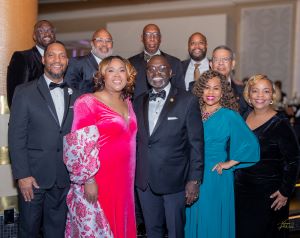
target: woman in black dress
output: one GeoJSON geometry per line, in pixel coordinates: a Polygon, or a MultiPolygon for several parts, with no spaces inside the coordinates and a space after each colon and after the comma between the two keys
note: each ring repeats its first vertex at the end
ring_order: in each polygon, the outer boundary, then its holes
{"type": "Polygon", "coordinates": [[[247,82],[244,92],[244,96],[246,100],[253,109],[245,118],[247,124],[257,137],[260,143],[261,157],[259,162],[253,166],[236,171],[235,177],[236,211],[236,220],[237,238],[276,238],[287,237],[290,224],[288,223],[289,199],[293,191],[297,177],[299,161],[299,146],[295,135],[286,117],[281,113],[274,110],[272,106],[275,95],[274,84],[264,75],[254,75],[247,82]]]}

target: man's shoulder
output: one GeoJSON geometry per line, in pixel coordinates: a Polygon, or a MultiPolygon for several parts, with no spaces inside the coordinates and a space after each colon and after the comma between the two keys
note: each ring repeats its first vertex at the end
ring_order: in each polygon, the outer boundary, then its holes
{"type": "Polygon", "coordinates": [[[161,52],[163,56],[165,56],[170,63],[173,62],[181,63],[180,59],[176,57],[171,55],[164,52],[161,52]]]}
{"type": "Polygon", "coordinates": [[[143,59],[144,60],[142,56],[143,52],[141,52],[139,53],[128,58],[128,59],[130,62],[139,60],[143,59]]]}

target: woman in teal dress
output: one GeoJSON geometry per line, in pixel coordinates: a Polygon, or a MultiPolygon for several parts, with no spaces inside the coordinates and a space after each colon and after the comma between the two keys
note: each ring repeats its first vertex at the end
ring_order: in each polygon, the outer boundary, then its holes
{"type": "Polygon", "coordinates": [[[242,118],[238,113],[238,105],[233,94],[232,90],[225,77],[216,71],[209,70],[203,73],[198,81],[194,85],[193,93],[198,97],[202,113],[202,117],[204,128],[205,155],[203,183],[200,186],[200,190],[199,199],[191,206],[186,208],[186,215],[185,238],[235,238],[235,232],[234,186],[234,178],[233,173],[235,169],[250,166],[259,160],[259,145],[256,138],[247,126],[242,118]]]}

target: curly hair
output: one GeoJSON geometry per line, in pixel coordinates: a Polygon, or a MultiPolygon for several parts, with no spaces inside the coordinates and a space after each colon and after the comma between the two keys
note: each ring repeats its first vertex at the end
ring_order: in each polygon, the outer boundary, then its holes
{"type": "Polygon", "coordinates": [[[259,81],[261,80],[265,80],[269,82],[271,84],[272,88],[272,99],[273,101],[277,101],[277,99],[279,96],[277,93],[276,88],[275,90],[275,85],[272,80],[269,79],[268,76],[261,74],[258,74],[251,76],[248,80],[245,86],[243,93],[244,98],[247,103],[252,107],[252,105],[249,100],[249,96],[251,88],[251,87],[259,81]]]}
{"type": "Polygon", "coordinates": [[[205,103],[203,100],[203,93],[207,83],[209,80],[216,77],[220,79],[221,85],[221,90],[222,96],[220,100],[220,105],[223,107],[231,109],[238,112],[239,106],[235,97],[233,93],[233,91],[225,76],[216,71],[212,70],[209,70],[205,72],[199,77],[201,78],[195,82],[192,93],[197,96],[199,99],[200,108],[202,109],[204,107],[205,103]]]}
{"type": "Polygon", "coordinates": [[[107,68],[114,59],[117,59],[121,61],[125,64],[127,79],[127,83],[121,93],[121,97],[122,99],[131,98],[133,94],[134,89],[135,79],[137,72],[127,59],[123,58],[120,56],[110,56],[105,58],[104,58],[99,65],[99,69],[98,70],[94,75],[94,80],[95,84],[94,91],[101,91],[103,90],[105,86],[104,76],[107,68]]]}

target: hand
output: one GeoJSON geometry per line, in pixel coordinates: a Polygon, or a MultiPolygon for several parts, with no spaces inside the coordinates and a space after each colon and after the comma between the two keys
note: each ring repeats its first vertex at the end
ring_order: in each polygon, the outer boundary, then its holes
{"type": "Polygon", "coordinates": [[[213,171],[217,170],[218,174],[222,174],[222,170],[225,169],[229,169],[235,165],[239,163],[238,162],[233,160],[231,160],[224,162],[220,162],[213,167],[212,171],[213,171]]]}
{"type": "Polygon", "coordinates": [[[93,203],[95,203],[97,201],[98,197],[98,187],[96,183],[96,182],[92,181],[94,182],[86,183],[85,182],[84,189],[84,193],[86,198],[88,202],[93,203]]]}
{"type": "Polygon", "coordinates": [[[198,199],[199,195],[199,184],[196,183],[196,181],[190,181],[186,184],[185,188],[186,198],[186,204],[189,205],[190,205],[198,199]]]}
{"type": "Polygon", "coordinates": [[[277,191],[270,196],[270,198],[275,198],[275,200],[271,206],[272,209],[273,207],[275,211],[279,210],[284,206],[288,203],[287,202],[288,198],[282,195],[279,191],[278,189],[277,191]]]}
{"type": "Polygon", "coordinates": [[[37,188],[38,189],[39,187],[34,177],[30,176],[31,177],[21,178],[23,179],[18,179],[18,185],[23,196],[25,201],[28,202],[29,202],[33,199],[34,199],[33,187],[37,188]]]}

